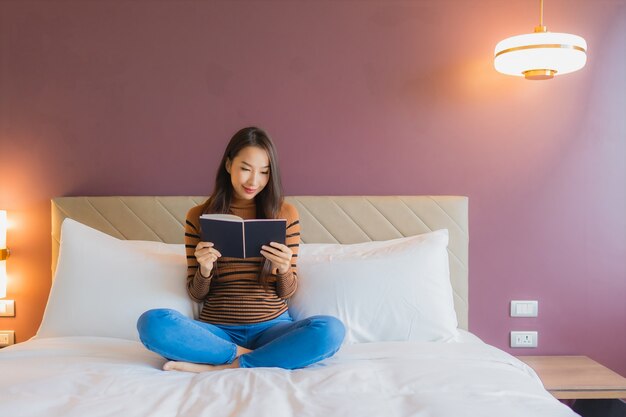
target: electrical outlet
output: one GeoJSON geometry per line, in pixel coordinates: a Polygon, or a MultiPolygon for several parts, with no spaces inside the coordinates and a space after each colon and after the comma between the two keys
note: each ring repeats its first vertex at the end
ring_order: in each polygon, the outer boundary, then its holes
{"type": "Polygon", "coordinates": [[[10,330],[0,330],[0,348],[8,346],[14,344],[14,331],[10,330]]]}
{"type": "Polygon", "coordinates": [[[510,346],[520,348],[533,348],[537,347],[538,343],[538,331],[511,331],[510,336],[510,346]]]}

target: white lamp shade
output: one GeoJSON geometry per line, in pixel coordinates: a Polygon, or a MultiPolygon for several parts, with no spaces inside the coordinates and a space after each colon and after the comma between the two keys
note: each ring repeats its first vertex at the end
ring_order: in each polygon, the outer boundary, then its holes
{"type": "MultiPolygon", "coordinates": [[[[0,249],[6,249],[6,241],[7,219],[7,214],[5,210],[0,210],[0,249]]],[[[0,298],[6,297],[6,286],[7,282],[6,271],[6,261],[0,259],[0,298]]]]}
{"type": "Polygon", "coordinates": [[[7,278],[6,273],[6,261],[0,261],[0,299],[6,297],[7,278]]]}
{"type": "Polygon", "coordinates": [[[580,36],[564,33],[542,32],[528,34],[514,36],[503,40],[496,45],[494,64],[497,71],[508,75],[523,76],[529,71],[552,71],[557,76],[578,70],[585,66],[587,45],[584,39],[580,36]]]}
{"type": "Polygon", "coordinates": [[[2,249],[6,248],[6,241],[7,221],[7,212],[4,210],[0,210],[0,249],[2,249]]]}

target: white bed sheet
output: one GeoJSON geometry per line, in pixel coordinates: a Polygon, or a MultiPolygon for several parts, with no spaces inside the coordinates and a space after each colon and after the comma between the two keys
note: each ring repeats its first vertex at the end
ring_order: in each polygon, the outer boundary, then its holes
{"type": "Polygon", "coordinates": [[[346,345],[332,358],[308,368],[294,371],[266,368],[230,370],[199,374],[160,371],[164,359],[146,350],[139,342],[112,338],[72,337],[36,339],[0,350],[0,416],[30,417],[143,416],[157,417],[208,416],[273,416],[320,416],[397,417],[416,416],[441,417],[463,416],[498,417],[506,416],[569,417],[577,415],[546,392],[532,369],[505,352],[483,343],[475,336],[463,331],[456,340],[444,343],[393,342],[346,345]]]}

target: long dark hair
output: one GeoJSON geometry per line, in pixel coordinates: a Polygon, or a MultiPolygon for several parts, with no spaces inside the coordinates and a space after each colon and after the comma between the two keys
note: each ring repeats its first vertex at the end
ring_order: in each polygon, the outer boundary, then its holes
{"type": "MultiPolygon", "coordinates": [[[[241,150],[251,145],[265,150],[268,156],[270,177],[268,183],[260,193],[255,197],[256,213],[256,218],[277,218],[284,199],[276,149],[274,143],[266,132],[256,127],[247,127],[238,131],[229,141],[217,171],[213,192],[204,205],[203,213],[229,213],[233,195],[233,189],[230,175],[226,169],[226,165],[228,161],[232,162],[241,150]]],[[[266,259],[259,275],[259,282],[267,288],[269,278],[271,274],[271,262],[266,259]]]]}

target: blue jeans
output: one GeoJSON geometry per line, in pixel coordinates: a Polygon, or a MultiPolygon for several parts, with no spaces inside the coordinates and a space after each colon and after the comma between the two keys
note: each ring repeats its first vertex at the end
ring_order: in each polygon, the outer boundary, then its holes
{"type": "Polygon", "coordinates": [[[345,335],[344,324],[333,316],[315,316],[295,322],[287,312],[272,320],[253,324],[235,325],[212,324],[191,319],[174,310],[168,309],[153,309],[142,314],[137,323],[140,340],[148,349],[170,360],[216,365],[231,363],[235,360],[237,345],[254,350],[239,357],[239,364],[241,368],[262,367],[277,367],[287,369],[302,368],[332,356],[340,347],[345,335]]]}

